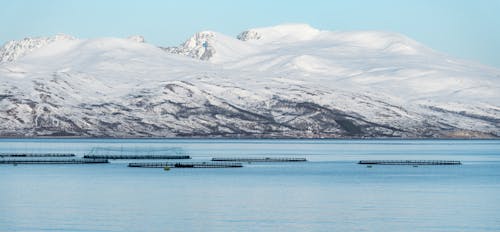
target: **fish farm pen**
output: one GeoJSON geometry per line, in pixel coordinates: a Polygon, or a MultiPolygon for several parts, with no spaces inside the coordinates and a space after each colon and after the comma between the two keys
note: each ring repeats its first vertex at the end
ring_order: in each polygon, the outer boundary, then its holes
{"type": "Polygon", "coordinates": [[[84,158],[101,159],[109,159],[113,160],[120,159],[191,159],[191,157],[187,155],[94,155],[90,154],[88,155],[84,155],[84,158]]]}
{"type": "Polygon", "coordinates": [[[240,163],[226,162],[216,162],[218,163],[210,162],[176,162],[178,163],[172,162],[154,162],[150,163],[129,163],[128,167],[149,168],[163,168],[167,167],[172,168],[240,168],[244,166],[240,163]]]}
{"type": "Polygon", "coordinates": [[[0,164],[97,164],[108,163],[110,162],[106,159],[96,159],[74,158],[53,158],[45,159],[33,158],[29,157],[31,158],[14,158],[0,159],[0,164]]]}
{"type": "Polygon", "coordinates": [[[84,155],[84,158],[111,159],[190,159],[191,157],[185,154],[184,150],[179,147],[93,147],[89,153],[84,155]]]}
{"type": "Polygon", "coordinates": [[[0,158],[11,157],[75,157],[75,154],[69,153],[0,153],[0,158]]]}
{"type": "Polygon", "coordinates": [[[460,161],[439,160],[362,160],[358,162],[358,164],[367,165],[461,165],[460,161]]]}
{"type": "Polygon", "coordinates": [[[305,158],[293,158],[281,157],[271,158],[272,157],[255,158],[235,157],[237,158],[212,158],[212,161],[235,162],[304,162],[308,160],[305,158]]]}

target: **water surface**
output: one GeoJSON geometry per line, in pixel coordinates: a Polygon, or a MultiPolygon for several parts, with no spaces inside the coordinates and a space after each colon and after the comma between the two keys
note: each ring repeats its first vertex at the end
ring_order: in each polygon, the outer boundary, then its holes
{"type": "Polygon", "coordinates": [[[88,152],[94,147],[109,147],[131,149],[179,147],[195,161],[207,161],[214,156],[281,156],[306,157],[311,161],[304,163],[252,163],[238,169],[173,169],[168,172],[158,169],[127,168],[124,161],[107,164],[81,165],[0,165],[0,231],[7,231],[500,231],[500,141],[496,140],[229,140],[91,139],[1,139],[0,152],[72,152],[80,156],[88,152]],[[361,159],[442,159],[464,161],[462,166],[375,166],[371,169],[355,163],[361,159]]]}

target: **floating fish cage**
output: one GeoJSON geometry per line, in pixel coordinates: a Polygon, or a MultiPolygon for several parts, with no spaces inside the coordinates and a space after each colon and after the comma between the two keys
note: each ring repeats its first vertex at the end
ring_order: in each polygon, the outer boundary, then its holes
{"type": "Polygon", "coordinates": [[[461,165],[461,161],[440,160],[362,160],[358,162],[358,164],[367,165],[419,165],[461,165]]]}
{"type": "Polygon", "coordinates": [[[230,162],[151,162],[149,163],[129,163],[127,167],[149,168],[166,168],[164,167],[173,168],[240,168],[244,166],[240,163],[230,162]]]}
{"type": "Polygon", "coordinates": [[[84,155],[84,158],[103,159],[109,159],[113,160],[120,159],[191,159],[191,157],[187,155],[108,155],[104,154],[100,155],[98,154],[94,155],[90,154],[88,155],[84,155]]]}
{"type": "Polygon", "coordinates": [[[94,147],[88,154],[84,155],[84,158],[103,159],[113,159],[111,160],[120,159],[190,159],[191,157],[185,154],[184,150],[179,147],[158,147],[160,148],[143,147],[94,147]]]}
{"type": "Polygon", "coordinates": [[[108,163],[110,162],[106,159],[95,159],[77,158],[55,157],[41,157],[43,158],[37,157],[28,157],[24,158],[6,158],[0,159],[0,164],[15,164],[13,165],[22,164],[95,164],[108,163]]]}
{"type": "Polygon", "coordinates": [[[19,157],[75,157],[75,154],[71,153],[0,153],[0,158],[19,157]]]}
{"type": "Polygon", "coordinates": [[[304,162],[308,160],[305,158],[300,158],[280,157],[262,157],[258,158],[252,157],[254,158],[248,157],[224,157],[220,158],[212,158],[212,161],[223,162],[304,162]]]}

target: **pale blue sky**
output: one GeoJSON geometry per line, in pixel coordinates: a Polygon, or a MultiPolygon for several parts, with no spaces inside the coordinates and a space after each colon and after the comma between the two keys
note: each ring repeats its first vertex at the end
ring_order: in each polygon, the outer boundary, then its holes
{"type": "Polygon", "coordinates": [[[327,0],[307,0],[303,1],[285,0],[256,0],[246,1],[224,0],[200,1],[156,0],[0,0],[0,43],[29,36],[47,36],[59,33],[65,33],[81,38],[90,38],[110,36],[121,37],[138,34],[145,36],[148,42],[158,45],[167,46],[179,44],[195,32],[208,29],[234,36],[245,29],[287,23],[307,23],[314,27],[325,30],[381,30],[402,33],[437,50],[462,58],[500,67],[500,0],[347,0],[343,1],[327,0]]]}

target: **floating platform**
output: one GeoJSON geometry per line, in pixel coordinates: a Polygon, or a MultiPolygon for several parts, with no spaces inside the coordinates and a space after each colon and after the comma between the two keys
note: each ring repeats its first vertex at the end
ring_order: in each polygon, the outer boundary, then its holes
{"type": "Polygon", "coordinates": [[[0,164],[93,164],[108,163],[110,162],[106,159],[97,159],[75,158],[43,158],[41,159],[31,158],[32,157],[24,159],[14,158],[0,159],[0,164]]]}
{"type": "Polygon", "coordinates": [[[461,165],[460,161],[439,160],[362,160],[358,162],[358,164],[367,165],[461,165]]]}
{"type": "Polygon", "coordinates": [[[233,162],[304,162],[308,160],[305,158],[294,158],[280,157],[276,157],[270,158],[272,157],[254,158],[241,157],[238,157],[234,158],[212,158],[212,161],[216,161],[233,162]]]}
{"type": "Polygon", "coordinates": [[[0,153],[0,158],[11,157],[75,157],[75,154],[69,153],[0,153]]]}
{"type": "Polygon", "coordinates": [[[109,159],[113,160],[120,159],[191,159],[191,157],[187,155],[97,155],[87,154],[89,155],[84,155],[84,158],[95,159],[109,159]]]}
{"type": "Polygon", "coordinates": [[[240,163],[224,162],[219,162],[215,163],[211,162],[155,162],[151,163],[129,163],[128,167],[151,168],[163,168],[167,167],[172,168],[240,168],[244,166],[240,163]]]}

